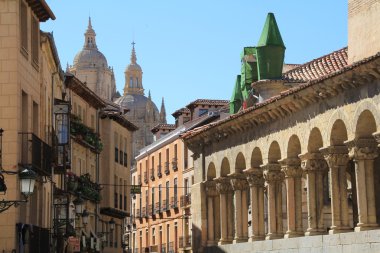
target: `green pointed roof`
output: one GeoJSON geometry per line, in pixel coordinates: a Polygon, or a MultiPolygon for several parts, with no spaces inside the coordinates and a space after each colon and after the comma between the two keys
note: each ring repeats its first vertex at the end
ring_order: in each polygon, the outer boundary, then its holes
{"type": "Polygon", "coordinates": [[[272,45],[285,47],[278,27],[276,21],[275,17],[273,13],[268,13],[261,36],[258,43],[258,47],[263,46],[272,45]]]}
{"type": "Polygon", "coordinates": [[[243,98],[241,88],[241,75],[237,75],[235,85],[230,101],[230,113],[233,114],[237,112],[240,108],[242,104],[243,100],[243,98]]]}

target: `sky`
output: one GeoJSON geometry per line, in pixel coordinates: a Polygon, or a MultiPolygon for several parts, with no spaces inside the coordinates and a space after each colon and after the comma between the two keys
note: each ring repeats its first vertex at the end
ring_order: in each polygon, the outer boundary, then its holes
{"type": "Polygon", "coordinates": [[[143,85],[147,97],[149,89],[153,99],[159,110],[164,96],[168,123],[173,123],[174,119],[170,114],[199,98],[214,99],[230,99],[234,86],[236,75],[240,74],[240,54],[244,46],[255,46],[259,39],[268,12],[273,12],[286,47],[285,63],[304,63],[339,49],[347,45],[347,0],[320,0],[316,1],[294,0],[283,1],[279,0],[194,0],[190,1],[172,0],[155,1],[151,0],[113,0],[109,1],[89,0],[70,0],[60,1],[46,0],[56,17],[56,20],[50,20],[41,24],[41,31],[53,32],[61,63],[65,71],[67,63],[71,65],[76,54],[82,49],[89,16],[91,16],[92,25],[97,35],[96,39],[98,48],[106,57],[109,65],[113,67],[116,79],[117,90],[122,94],[125,82],[124,77],[124,70],[130,62],[131,42],[135,41],[137,61],[143,70],[143,85]]]}

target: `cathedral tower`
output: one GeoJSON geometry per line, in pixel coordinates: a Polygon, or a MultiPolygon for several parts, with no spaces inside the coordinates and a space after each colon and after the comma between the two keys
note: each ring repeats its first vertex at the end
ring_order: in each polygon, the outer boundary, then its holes
{"type": "Polygon", "coordinates": [[[152,100],[150,90],[148,97],[145,96],[142,78],[142,69],[137,62],[135,43],[132,41],[132,49],[130,58],[130,62],[126,68],[125,72],[125,84],[123,96],[115,100],[116,103],[129,110],[127,114],[126,113],[127,118],[139,128],[134,134],[134,139],[133,156],[135,157],[139,154],[139,150],[155,141],[151,129],[160,123],[165,123],[167,119],[162,117],[162,113],[165,114],[165,107],[161,114],[152,100]]]}
{"type": "Polygon", "coordinates": [[[79,79],[83,82],[85,82],[87,86],[99,96],[104,99],[111,101],[115,97],[116,93],[116,87],[114,75],[113,71],[108,65],[107,61],[105,57],[98,49],[96,42],[96,34],[92,26],[91,19],[89,17],[88,26],[84,36],[85,37],[84,42],[83,49],[77,53],[74,59],[73,65],[69,68],[69,72],[75,75],[79,79]]]}

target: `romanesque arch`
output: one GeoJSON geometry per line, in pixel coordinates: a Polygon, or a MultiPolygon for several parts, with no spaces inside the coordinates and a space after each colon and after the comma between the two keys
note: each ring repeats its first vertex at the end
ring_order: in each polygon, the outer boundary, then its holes
{"type": "Polygon", "coordinates": [[[216,178],[216,170],[215,166],[213,162],[210,162],[210,163],[207,170],[207,180],[214,180],[212,179],[216,178]]]}
{"type": "Polygon", "coordinates": [[[230,164],[228,160],[228,158],[224,157],[226,158],[223,158],[220,171],[220,177],[227,177],[228,174],[230,174],[230,164]]]}
{"type": "Polygon", "coordinates": [[[255,147],[252,152],[251,159],[251,168],[257,168],[261,165],[263,164],[263,160],[262,155],[260,148],[256,147],[255,147]]]}
{"type": "Polygon", "coordinates": [[[347,141],[348,136],[347,131],[346,124],[340,119],[339,119],[335,121],[331,128],[330,141],[330,145],[334,146],[335,145],[344,145],[344,142],[347,141]]]}
{"type": "Polygon", "coordinates": [[[319,153],[319,149],[323,147],[323,141],[321,133],[319,129],[320,128],[314,127],[311,131],[309,136],[307,149],[309,153],[319,153]]]}
{"type": "Polygon", "coordinates": [[[367,110],[364,110],[364,111],[360,113],[357,119],[355,126],[355,138],[373,138],[372,134],[376,132],[377,126],[375,118],[371,111],[367,110]]]}
{"type": "Polygon", "coordinates": [[[242,173],[242,171],[246,169],[245,159],[244,155],[240,152],[237,156],[236,158],[235,165],[235,171],[233,172],[238,173],[242,173]]]}
{"type": "Polygon", "coordinates": [[[277,163],[281,158],[281,152],[280,147],[277,141],[273,141],[270,146],[269,148],[268,155],[268,163],[277,163]]]}

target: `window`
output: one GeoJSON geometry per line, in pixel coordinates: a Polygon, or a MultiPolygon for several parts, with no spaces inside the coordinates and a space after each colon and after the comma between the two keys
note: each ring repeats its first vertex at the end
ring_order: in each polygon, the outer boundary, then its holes
{"type": "Polygon", "coordinates": [[[187,169],[188,167],[188,150],[186,144],[184,147],[184,169],[187,169]]]}
{"type": "Polygon", "coordinates": [[[122,166],[123,164],[123,155],[122,146],[123,148],[122,142],[122,138],[120,135],[121,138],[120,139],[119,154],[120,154],[119,157],[119,162],[122,166]]]}
{"type": "Polygon", "coordinates": [[[155,197],[154,199],[155,195],[154,197],[155,189],[155,187],[152,187],[152,202],[151,200],[152,205],[152,209],[154,209],[154,203],[155,197]]]}
{"type": "Polygon", "coordinates": [[[161,209],[162,195],[162,187],[160,183],[159,188],[159,209],[161,209]]]}
{"type": "Polygon", "coordinates": [[[177,159],[177,144],[175,144],[174,147],[174,159],[177,159]]]}
{"type": "Polygon", "coordinates": [[[149,198],[149,191],[147,190],[145,191],[145,195],[146,209],[146,215],[148,212],[149,198]]]}
{"type": "Polygon", "coordinates": [[[177,178],[175,178],[174,181],[174,200],[177,201],[177,178]]]}
{"type": "Polygon", "coordinates": [[[118,135],[116,132],[114,135],[114,139],[115,145],[114,143],[115,147],[115,162],[117,163],[119,160],[119,156],[118,158],[119,153],[118,146],[118,135]]]}
{"type": "Polygon", "coordinates": [[[139,84],[139,80],[137,76],[136,78],[136,82],[135,87],[138,87],[139,84]]]}
{"type": "Polygon", "coordinates": [[[188,192],[189,182],[188,178],[185,178],[184,181],[184,187],[185,185],[184,191],[184,195],[188,195],[188,192]]]}
{"type": "Polygon", "coordinates": [[[207,113],[208,111],[208,109],[199,109],[198,117],[199,116],[201,116],[207,113]]]}
{"type": "Polygon", "coordinates": [[[20,3],[20,29],[21,53],[22,51],[27,58],[28,46],[28,38],[27,29],[28,25],[27,18],[27,6],[23,0],[21,0],[20,3]]]}
{"type": "Polygon", "coordinates": [[[155,229],[153,226],[152,231],[152,245],[155,245],[156,244],[155,239],[155,229]]]}
{"type": "Polygon", "coordinates": [[[168,204],[169,202],[169,193],[170,195],[169,189],[170,183],[168,180],[166,183],[166,200],[168,204]]]}
{"type": "Polygon", "coordinates": [[[31,49],[32,63],[37,64],[38,66],[39,60],[39,53],[38,55],[39,49],[39,23],[37,19],[33,16],[31,18],[31,49]]]}
{"type": "Polygon", "coordinates": [[[133,77],[130,77],[130,83],[129,84],[130,88],[133,88],[133,77]]]}

